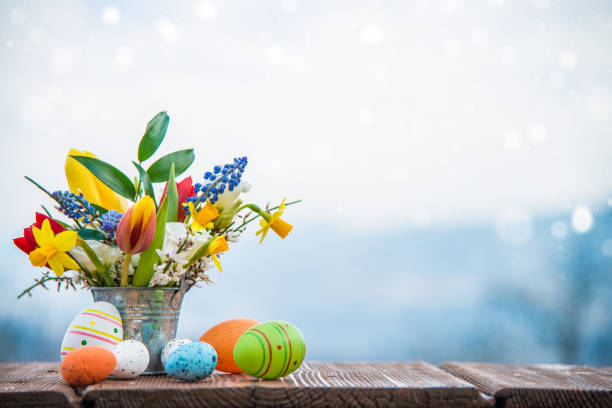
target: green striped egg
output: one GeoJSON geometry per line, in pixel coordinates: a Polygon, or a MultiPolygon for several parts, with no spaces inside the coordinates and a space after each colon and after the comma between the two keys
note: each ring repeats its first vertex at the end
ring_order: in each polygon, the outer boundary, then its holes
{"type": "Polygon", "coordinates": [[[282,321],[268,321],[255,326],[246,331],[237,341],[233,353],[234,359],[239,368],[247,374],[264,379],[276,379],[287,375],[299,368],[305,358],[305,345],[302,333],[292,324],[282,321]]]}

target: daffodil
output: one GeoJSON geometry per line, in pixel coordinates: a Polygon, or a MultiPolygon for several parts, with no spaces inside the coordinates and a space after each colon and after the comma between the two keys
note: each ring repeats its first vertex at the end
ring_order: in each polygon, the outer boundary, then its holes
{"type": "Polygon", "coordinates": [[[75,159],[69,156],[84,156],[96,158],[95,154],[85,151],[79,151],[71,148],[66,159],[65,168],[66,176],[70,191],[75,194],[82,193],[86,200],[102,207],[108,210],[115,210],[119,212],[124,213],[127,207],[127,203],[126,199],[116,193],[103,183],[96,177],[84,166],[75,159]]]}
{"type": "Polygon", "coordinates": [[[225,237],[225,235],[214,238],[210,243],[209,243],[205,252],[203,256],[208,256],[210,255],[213,261],[221,273],[222,271],[220,262],[215,255],[221,252],[229,251],[229,247],[225,237]]]}
{"type": "Polygon", "coordinates": [[[192,221],[190,227],[192,232],[198,232],[207,227],[208,224],[216,218],[219,214],[219,212],[215,206],[208,201],[207,201],[204,207],[200,211],[196,211],[195,207],[191,201],[187,203],[191,215],[192,221]]]}
{"type": "Polygon", "coordinates": [[[79,265],[66,253],[75,247],[77,239],[77,231],[64,231],[55,235],[51,227],[49,220],[45,218],[40,229],[34,226],[32,230],[35,240],[39,247],[29,254],[29,258],[32,265],[41,267],[47,265],[59,276],[62,276],[66,269],[79,270],[79,265]]]}
{"type": "Polygon", "coordinates": [[[256,235],[263,234],[259,243],[263,242],[264,238],[266,237],[267,233],[270,228],[275,232],[283,239],[291,232],[293,226],[280,218],[286,208],[285,204],[286,198],[282,200],[282,201],[277,211],[270,215],[264,212],[261,213],[262,217],[260,221],[260,226],[263,228],[257,231],[256,235]]]}

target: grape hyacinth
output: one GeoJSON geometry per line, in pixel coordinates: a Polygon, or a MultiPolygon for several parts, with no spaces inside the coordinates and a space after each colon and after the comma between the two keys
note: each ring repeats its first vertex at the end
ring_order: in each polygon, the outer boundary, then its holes
{"type": "MultiPolygon", "coordinates": [[[[224,193],[226,189],[232,192],[239,184],[249,160],[245,157],[234,158],[232,163],[226,164],[222,167],[219,165],[214,166],[213,171],[206,172],[203,177],[207,184],[196,183],[194,187],[196,195],[186,200],[192,202],[196,205],[201,202],[208,200],[213,204],[218,200],[219,195],[224,193]]],[[[189,209],[185,207],[186,214],[189,214],[189,209]]]]}
{"type": "Polygon", "coordinates": [[[60,211],[68,217],[78,222],[82,222],[86,225],[91,224],[97,217],[97,213],[94,207],[84,198],[83,194],[79,193],[78,195],[67,191],[62,192],[60,191],[56,191],[52,193],[53,198],[58,202],[60,211]]]}
{"type": "Polygon", "coordinates": [[[110,239],[114,238],[115,232],[123,214],[118,212],[114,210],[111,210],[104,214],[100,218],[102,223],[101,228],[103,231],[107,233],[110,239]]]}

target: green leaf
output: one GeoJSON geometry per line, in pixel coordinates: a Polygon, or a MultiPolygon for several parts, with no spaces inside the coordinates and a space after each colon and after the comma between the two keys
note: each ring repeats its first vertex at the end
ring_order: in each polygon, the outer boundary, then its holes
{"type": "Polygon", "coordinates": [[[148,123],[145,132],[140,141],[138,149],[138,159],[141,163],[152,156],[161,144],[165,136],[169,122],[169,117],[165,111],[159,113],[152,119],[148,123]]]}
{"type": "Polygon", "coordinates": [[[178,215],[178,194],[177,187],[174,174],[175,170],[174,164],[173,164],[170,171],[170,175],[168,180],[167,195],[168,203],[168,207],[167,222],[176,222],[178,215]]]}
{"type": "Polygon", "coordinates": [[[152,243],[145,251],[141,253],[136,271],[132,282],[132,286],[139,287],[147,287],[154,273],[153,267],[159,260],[159,256],[156,250],[161,249],[163,244],[168,210],[168,201],[166,196],[160,205],[156,217],[156,231],[152,243]]]}
{"type": "Polygon", "coordinates": [[[153,187],[151,181],[147,172],[137,163],[133,161],[134,162],[132,162],[137,169],[140,175],[140,179],[144,187],[145,194],[151,197],[155,203],[156,207],[158,205],[155,201],[155,195],[153,187]]]}
{"type": "Polygon", "coordinates": [[[107,239],[107,236],[103,232],[98,230],[92,229],[81,228],[76,230],[78,234],[82,239],[86,240],[90,240],[103,241],[107,239]]]}
{"type": "Polygon", "coordinates": [[[168,180],[172,164],[174,163],[175,167],[175,176],[182,174],[191,165],[195,158],[192,148],[174,152],[162,157],[150,166],[147,170],[150,178],[153,183],[164,182],[168,180]]]}
{"type": "Polygon", "coordinates": [[[117,193],[131,200],[134,200],[136,191],[133,184],[127,176],[115,167],[103,161],[96,158],[84,156],[70,156],[86,167],[89,171],[103,183],[117,193]]]}
{"type": "Polygon", "coordinates": [[[108,210],[104,208],[103,207],[93,203],[90,203],[97,212],[101,215],[102,215],[108,212],[108,210]]]}
{"type": "Polygon", "coordinates": [[[197,260],[203,256],[206,252],[210,244],[216,237],[217,236],[213,236],[203,243],[194,253],[191,257],[188,262],[184,267],[185,268],[189,267],[190,266],[197,260]]]}

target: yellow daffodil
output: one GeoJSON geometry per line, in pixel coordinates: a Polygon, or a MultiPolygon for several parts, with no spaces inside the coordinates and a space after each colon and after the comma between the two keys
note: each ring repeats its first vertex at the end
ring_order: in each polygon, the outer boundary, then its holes
{"type": "Polygon", "coordinates": [[[207,227],[209,223],[219,216],[219,212],[215,206],[208,201],[207,201],[204,207],[200,211],[196,211],[196,210],[192,202],[187,203],[191,215],[192,221],[190,227],[192,232],[197,232],[207,227]]]}
{"type": "Polygon", "coordinates": [[[207,249],[204,253],[204,257],[210,255],[213,261],[221,273],[222,271],[220,262],[215,254],[222,252],[229,251],[229,246],[224,235],[216,238],[208,245],[207,249]]]}
{"type": "Polygon", "coordinates": [[[96,177],[84,166],[76,160],[69,156],[84,156],[96,158],[95,154],[85,151],[79,151],[71,148],[66,159],[65,168],[66,176],[70,191],[75,194],[82,192],[86,200],[102,207],[108,210],[115,210],[119,212],[124,213],[127,207],[127,202],[125,198],[117,194],[96,177]]]}
{"type": "Polygon", "coordinates": [[[58,276],[62,276],[66,269],[79,270],[79,265],[66,253],[76,245],[77,235],[77,231],[63,231],[55,236],[48,219],[43,221],[41,229],[33,226],[32,230],[35,240],[39,247],[29,254],[29,258],[33,266],[37,266],[41,267],[48,264],[51,268],[58,276]]]}
{"type": "Polygon", "coordinates": [[[263,242],[264,238],[266,237],[267,233],[270,228],[275,232],[283,239],[291,232],[293,226],[280,218],[286,208],[285,204],[286,198],[282,200],[282,201],[277,211],[270,215],[263,213],[260,222],[261,229],[257,231],[256,235],[263,234],[259,243],[263,242]]]}

